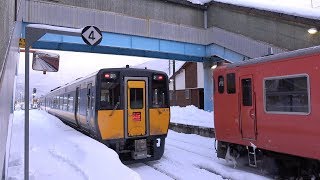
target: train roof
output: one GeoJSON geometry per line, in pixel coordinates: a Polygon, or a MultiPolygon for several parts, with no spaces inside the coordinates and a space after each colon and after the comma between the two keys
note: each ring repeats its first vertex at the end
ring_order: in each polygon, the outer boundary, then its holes
{"type": "Polygon", "coordinates": [[[106,69],[101,69],[98,71],[99,73],[103,71],[118,71],[127,72],[134,71],[138,72],[136,71],[141,72],[152,72],[166,74],[166,73],[161,71],[149,69],[135,68],[104,68],[106,69]]]}
{"type": "Polygon", "coordinates": [[[244,66],[256,64],[263,63],[271,61],[275,61],[280,60],[297,57],[310,55],[317,54],[317,53],[320,54],[320,46],[313,46],[315,47],[311,47],[297,50],[293,51],[286,52],[273,55],[256,58],[247,60],[247,61],[238,62],[226,65],[229,68],[244,66]]]}

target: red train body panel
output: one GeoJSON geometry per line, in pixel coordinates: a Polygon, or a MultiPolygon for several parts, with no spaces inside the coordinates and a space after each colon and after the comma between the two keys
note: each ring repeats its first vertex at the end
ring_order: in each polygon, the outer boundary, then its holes
{"type": "Polygon", "coordinates": [[[252,60],[241,63],[218,66],[214,71],[215,90],[214,91],[214,110],[216,139],[220,142],[224,142],[246,146],[257,146],[257,148],[269,151],[320,160],[320,46],[252,60]]]}

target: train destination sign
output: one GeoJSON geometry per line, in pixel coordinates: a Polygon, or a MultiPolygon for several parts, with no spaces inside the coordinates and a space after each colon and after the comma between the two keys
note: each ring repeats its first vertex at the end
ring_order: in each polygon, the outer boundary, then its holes
{"type": "Polygon", "coordinates": [[[97,27],[93,26],[86,26],[82,31],[81,35],[84,42],[89,45],[94,46],[98,45],[102,40],[102,34],[101,32],[97,27]]]}

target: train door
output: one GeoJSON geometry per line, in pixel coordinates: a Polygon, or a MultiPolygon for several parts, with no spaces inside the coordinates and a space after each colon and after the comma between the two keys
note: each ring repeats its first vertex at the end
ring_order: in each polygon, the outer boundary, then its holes
{"type": "Polygon", "coordinates": [[[75,104],[75,112],[74,110],[75,114],[74,113],[75,117],[75,118],[77,126],[79,126],[80,116],[79,112],[80,108],[80,86],[79,86],[77,87],[76,88],[75,104]]]}
{"type": "Polygon", "coordinates": [[[242,138],[245,139],[255,140],[256,138],[256,116],[255,101],[253,89],[253,82],[252,75],[247,75],[245,76],[241,76],[240,79],[240,108],[240,114],[241,126],[242,138]]]}
{"type": "Polygon", "coordinates": [[[92,83],[89,83],[87,86],[87,98],[86,113],[86,121],[88,129],[90,127],[90,123],[92,115],[92,83]]]}
{"type": "Polygon", "coordinates": [[[125,95],[126,106],[125,117],[125,133],[126,137],[145,136],[149,134],[149,122],[147,116],[148,118],[148,92],[146,87],[148,87],[147,85],[148,79],[146,78],[126,78],[125,81],[126,82],[125,87],[125,95]]]}

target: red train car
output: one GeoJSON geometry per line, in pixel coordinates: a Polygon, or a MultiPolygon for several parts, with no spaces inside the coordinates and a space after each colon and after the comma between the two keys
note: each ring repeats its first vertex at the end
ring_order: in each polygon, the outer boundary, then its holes
{"type": "Polygon", "coordinates": [[[281,173],[282,170],[288,170],[285,174],[301,176],[304,175],[320,178],[320,46],[309,48],[255,59],[239,63],[221,65],[216,68],[213,73],[215,82],[214,99],[214,108],[215,128],[217,144],[217,157],[235,160],[241,157],[248,157],[248,162],[250,166],[258,167],[262,164],[269,166],[265,164],[265,160],[271,158],[277,167],[276,171],[281,173]]]}

